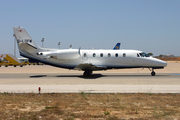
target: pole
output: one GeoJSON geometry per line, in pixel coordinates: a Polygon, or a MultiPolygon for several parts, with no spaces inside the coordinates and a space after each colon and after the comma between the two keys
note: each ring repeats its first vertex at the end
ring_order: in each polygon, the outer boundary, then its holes
{"type": "Polygon", "coordinates": [[[42,48],[43,46],[44,39],[43,37],[41,41],[42,43],[42,48]]]}
{"type": "Polygon", "coordinates": [[[58,44],[60,50],[60,41],[58,44]]]}
{"type": "Polygon", "coordinates": [[[14,57],[16,57],[16,39],[14,37],[14,57]]]}

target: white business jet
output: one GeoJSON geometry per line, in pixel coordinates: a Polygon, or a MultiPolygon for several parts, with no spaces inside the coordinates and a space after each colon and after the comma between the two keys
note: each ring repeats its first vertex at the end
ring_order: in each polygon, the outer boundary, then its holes
{"type": "Polygon", "coordinates": [[[135,68],[148,68],[152,71],[151,74],[152,76],[156,76],[155,75],[154,69],[161,69],[168,65],[167,64],[167,63],[161,60],[151,57],[144,52],[137,50],[97,50],[93,49],[89,50],[82,50],[81,48],[77,49],[56,49],[42,48],[37,45],[36,44],[24,28],[20,27],[13,27],[15,39],[16,38],[19,49],[20,55],[24,57],[29,58],[29,60],[33,60],[50,65],[63,68],[70,69],[79,70],[84,71],[84,77],[87,77],[91,75],[93,71],[112,69],[116,69],[135,68]]]}

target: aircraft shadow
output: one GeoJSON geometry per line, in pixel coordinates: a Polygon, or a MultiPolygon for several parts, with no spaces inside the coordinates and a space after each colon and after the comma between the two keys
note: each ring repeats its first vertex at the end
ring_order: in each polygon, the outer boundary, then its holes
{"type": "Polygon", "coordinates": [[[79,76],[79,78],[88,79],[96,79],[101,77],[105,77],[101,74],[92,74],[92,75],[88,77],[85,77],[82,75],[83,76],[79,76]]]}
{"type": "Polygon", "coordinates": [[[43,77],[47,77],[47,75],[36,75],[34,76],[30,76],[30,78],[36,78],[43,77]]]}
{"type": "Polygon", "coordinates": [[[84,77],[83,75],[61,75],[55,76],[57,75],[53,76],[55,75],[51,76],[52,75],[48,76],[50,75],[38,75],[30,76],[30,78],[34,78],[49,77],[55,77],[64,78],[62,77],[67,78],[65,77],[69,78],[68,77],[72,78],[75,77],[73,78],[78,77],[84,79],[95,79],[103,77],[117,77],[122,78],[127,77],[125,78],[132,77],[157,77],[168,76],[172,76],[170,75],[164,75],[166,74],[162,75],[155,75],[157,76],[145,75],[146,74],[142,75],[143,74],[139,75],[129,75],[131,74],[127,75],[128,74],[124,75],[123,74],[119,75],[108,75],[96,74],[92,74],[92,75],[88,77],[84,77]]]}
{"type": "Polygon", "coordinates": [[[62,75],[56,77],[77,77],[85,79],[96,79],[104,76],[101,74],[92,74],[92,75],[88,77],[84,77],[83,75],[78,76],[76,75],[62,75]]]}
{"type": "Polygon", "coordinates": [[[172,76],[170,75],[158,75],[154,76],[148,75],[102,75],[105,77],[157,77],[168,76],[172,76]]]}
{"type": "Polygon", "coordinates": [[[128,78],[129,76],[129,78],[134,77],[158,77],[167,76],[171,76],[169,75],[158,75],[154,76],[148,75],[121,75],[123,74],[119,75],[108,75],[96,74],[92,74],[92,75],[88,77],[84,77],[83,75],[60,75],[56,77],[73,77],[71,78],[76,77],[78,77],[84,79],[95,79],[105,77],[115,77],[124,78],[124,77],[128,78]]]}
{"type": "Polygon", "coordinates": [[[104,76],[101,74],[92,74],[92,75],[88,77],[84,77],[83,75],[65,75],[53,76],[49,75],[51,76],[45,75],[38,75],[30,76],[30,78],[35,78],[48,77],[66,77],[64,78],[69,77],[73,77],[71,78],[76,77],[77,77],[85,79],[96,79],[104,76]]]}

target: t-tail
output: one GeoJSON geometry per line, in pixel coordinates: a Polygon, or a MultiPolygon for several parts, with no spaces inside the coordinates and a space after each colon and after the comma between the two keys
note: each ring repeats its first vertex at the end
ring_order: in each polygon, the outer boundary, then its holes
{"type": "Polygon", "coordinates": [[[120,48],[120,44],[122,43],[117,43],[113,49],[114,50],[119,50],[120,48]]]}
{"type": "Polygon", "coordinates": [[[24,57],[30,58],[37,55],[38,52],[42,52],[46,50],[42,48],[37,45],[36,44],[31,37],[24,28],[20,27],[15,27],[13,28],[14,32],[14,37],[16,38],[18,47],[19,49],[20,55],[24,57]]]}
{"type": "Polygon", "coordinates": [[[20,27],[15,27],[13,28],[14,32],[14,35],[17,41],[18,45],[19,48],[20,46],[20,44],[23,43],[27,44],[27,45],[32,47],[32,48],[36,49],[40,48],[40,47],[36,45],[36,44],[31,37],[24,28],[20,27]]]}
{"type": "Polygon", "coordinates": [[[13,28],[14,32],[14,37],[16,38],[20,53],[22,52],[23,53],[28,53],[34,55],[32,54],[37,54],[37,52],[42,52],[47,50],[43,48],[42,48],[37,45],[36,44],[34,41],[24,28],[20,27],[15,27],[13,28]]]}

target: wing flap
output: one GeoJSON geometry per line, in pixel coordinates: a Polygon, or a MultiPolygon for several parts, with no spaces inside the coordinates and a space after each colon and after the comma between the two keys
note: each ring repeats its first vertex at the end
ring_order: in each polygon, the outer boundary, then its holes
{"type": "Polygon", "coordinates": [[[81,63],[83,64],[80,64],[73,69],[78,70],[83,70],[81,71],[90,70],[94,71],[97,70],[105,70],[108,68],[105,66],[98,66],[91,64],[85,63],[81,63]]]}

